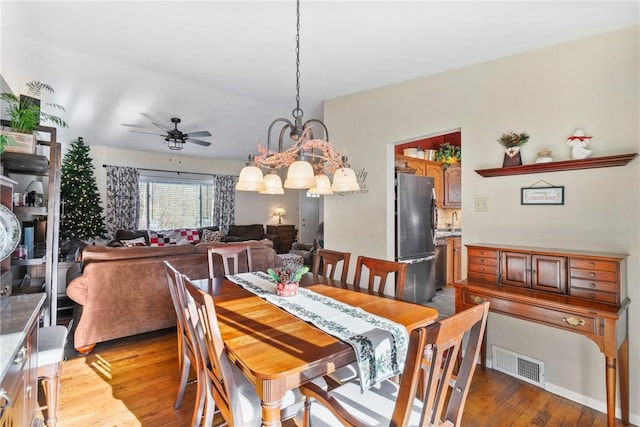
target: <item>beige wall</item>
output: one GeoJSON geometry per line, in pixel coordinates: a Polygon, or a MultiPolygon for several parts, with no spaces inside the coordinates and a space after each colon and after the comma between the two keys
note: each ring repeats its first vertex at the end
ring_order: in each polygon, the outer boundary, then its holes
{"type": "MultiPolygon", "coordinates": [[[[91,146],[91,155],[95,169],[96,179],[103,206],[106,206],[106,169],[102,167],[102,164],[187,172],[194,172],[212,174],[223,174],[238,175],[245,162],[185,156],[177,155],[173,153],[167,154],[134,151],[101,146],[91,146]]],[[[298,191],[288,190],[281,196],[272,196],[262,195],[252,192],[236,191],[236,201],[235,224],[251,224],[255,223],[268,224],[276,224],[278,219],[271,214],[277,206],[283,206],[288,214],[283,218],[283,222],[298,225],[298,191]]]]}
{"type": "MultiPolygon", "coordinates": [[[[325,103],[325,119],[337,147],[347,150],[352,168],[366,168],[368,193],[325,199],[325,247],[351,251],[353,261],[359,254],[393,259],[393,213],[392,206],[393,144],[460,128],[462,133],[462,183],[464,222],[463,244],[483,242],[610,251],[628,253],[628,291],[630,299],[630,398],[632,422],[640,425],[639,358],[640,247],[639,206],[640,159],[622,167],[489,178],[482,177],[473,170],[502,166],[503,152],[496,139],[506,131],[528,132],[532,137],[523,148],[523,162],[532,164],[538,150],[551,149],[557,160],[568,159],[570,153],[565,139],[579,128],[594,137],[590,145],[596,156],[636,152],[640,151],[639,108],[640,85],[639,28],[627,29],[387,87],[329,100],[325,103]],[[520,189],[534,184],[540,180],[565,188],[565,204],[561,206],[520,206],[520,189]],[[474,213],[474,198],[488,197],[489,212],[474,213]]],[[[605,412],[604,358],[594,343],[578,335],[498,315],[492,314],[489,321],[488,342],[545,361],[547,389],[605,412]]]]}

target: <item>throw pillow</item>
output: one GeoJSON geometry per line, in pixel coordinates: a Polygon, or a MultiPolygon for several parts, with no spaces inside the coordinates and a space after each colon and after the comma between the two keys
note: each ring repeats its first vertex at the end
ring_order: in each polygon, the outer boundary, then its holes
{"type": "Polygon", "coordinates": [[[197,229],[183,228],[185,229],[177,229],[173,230],[173,234],[175,241],[177,245],[192,244],[196,244],[200,242],[200,237],[197,229]]]}
{"type": "Polygon", "coordinates": [[[204,229],[202,233],[202,237],[200,241],[200,242],[205,243],[215,242],[219,242],[221,241],[223,236],[221,231],[214,231],[206,229],[204,229]]]}
{"type": "Polygon", "coordinates": [[[149,238],[150,246],[155,247],[163,247],[169,245],[174,245],[177,243],[172,239],[173,235],[171,231],[153,231],[149,230],[149,238]]]}
{"type": "Polygon", "coordinates": [[[126,247],[142,246],[146,246],[146,241],[144,237],[139,237],[139,238],[128,240],[121,240],[120,242],[126,247]]]}

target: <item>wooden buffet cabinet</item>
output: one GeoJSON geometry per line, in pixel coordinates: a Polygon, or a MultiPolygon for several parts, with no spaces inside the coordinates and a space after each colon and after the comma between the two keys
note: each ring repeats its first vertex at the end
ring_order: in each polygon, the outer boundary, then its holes
{"type": "Polygon", "coordinates": [[[297,240],[297,231],[294,225],[282,224],[276,225],[267,225],[267,234],[277,235],[278,237],[277,243],[275,248],[277,253],[288,253],[292,248],[293,243],[297,240]]]}
{"type": "MultiPolygon", "coordinates": [[[[594,341],[605,357],[606,397],[608,427],[615,425],[616,371],[619,376],[622,420],[627,425],[629,421],[628,335],[628,307],[630,303],[626,290],[626,254],[607,253],[485,244],[467,245],[467,279],[453,285],[456,289],[456,313],[486,300],[490,302],[490,311],[580,334],[594,341]]],[[[481,353],[483,367],[486,360],[486,342],[483,341],[481,353]]]]}

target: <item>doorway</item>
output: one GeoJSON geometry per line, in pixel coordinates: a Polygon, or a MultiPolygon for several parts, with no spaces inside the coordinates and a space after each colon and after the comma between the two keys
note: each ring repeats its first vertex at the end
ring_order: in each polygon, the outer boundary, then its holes
{"type": "Polygon", "coordinates": [[[308,195],[306,191],[300,191],[300,220],[299,222],[300,226],[299,239],[298,241],[302,243],[313,243],[314,241],[317,229],[320,222],[320,215],[321,197],[313,197],[308,195]]]}

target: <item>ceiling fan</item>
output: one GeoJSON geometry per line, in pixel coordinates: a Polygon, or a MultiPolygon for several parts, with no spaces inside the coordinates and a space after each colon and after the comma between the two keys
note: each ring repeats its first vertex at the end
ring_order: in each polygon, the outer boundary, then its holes
{"type": "MultiPolygon", "coordinates": [[[[182,150],[184,142],[191,142],[203,146],[210,146],[211,142],[195,139],[197,137],[204,137],[213,136],[210,132],[205,130],[190,132],[183,132],[177,127],[181,120],[180,118],[172,118],[169,120],[174,124],[174,128],[172,129],[152,120],[152,124],[165,132],[164,134],[134,130],[130,130],[130,132],[163,136],[168,145],[168,148],[175,150],[182,150]]],[[[140,127],[138,125],[122,124],[123,126],[140,127]]]]}

